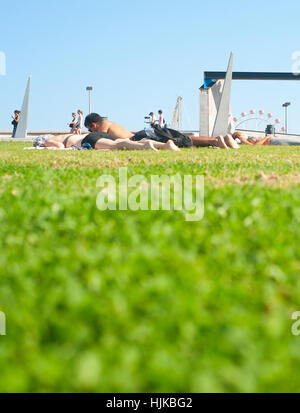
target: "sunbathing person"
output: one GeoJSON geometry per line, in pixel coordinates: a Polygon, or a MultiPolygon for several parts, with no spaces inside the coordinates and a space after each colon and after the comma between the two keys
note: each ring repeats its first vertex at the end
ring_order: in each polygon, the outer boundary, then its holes
{"type": "Polygon", "coordinates": [[[175,145],[173,141],[169,141],[166,143],[157,142],[152,140],[143,140],[139,142],[134,142],[129,139],[119,139],[115,136],[100,132],[93,132],[95,133],[80,135],[75,134],[73,135],[54,135],[50,136],[46,139],[42,138],[37,138],[34,143],[34,146],[42,146],[44,147],[61,149],[68,148],[72,148],[75,144],[75,148],[81,149],[86,143],[91,149],[100,150],[144,150],[149,149],[154,151],[161,150],[168,150],[179,151],[179,148],[175,145]]]}
{"type": "Polygon", "coordinates": [[[300,142],[293,138],[280,137],[273,135],[268,135],[264,137],[252,138],[248,137],[247,133],[240,131],[238,131],[233,134],[233,138],[235,139],[239,139],[241,143],[248,145],[261,146],[273,145],[274,146],[299,146],[300,142]]]}
{"type": "Polygon", "coordinates": [[[192,136],[193,146],[198,147],[204,147],[213,146],[225,149],[229,149],[230,148],[235,149],[239,149],[239,145],[238,144],[229,133],[225,137],[221,136],[221,135],[216,138],[203,137],[203,136],[198,137],[192,136]]]}
{"type": "Polygon", "coordinates": [[[74,145],[80,146],[79,145],[83,139],[87,134],[83,135],[79,135],[74,132],[73,134],[51,135],[53,136],[46,137],[42,145],[36,145],[38,146],[53,147],[61,149],[66,148],[70,148],[74,145]]]}
{"type": "Polygon", "coordinates": [[[134,137],[134,134],[123,127],[119,125],[114,122],[106,120],[97,113],[91,113],[86,117],[85,122],[85,127],[91,132],[101,132],[109,134],[114,136],[120,139],[130,139],[134,137]]]}
{"type": "MultiPolygon", "coordinates": [[[[135,134],[127,130],[123,127],[113,122],[106,120],[96,113],[92,113],[86,117],[85,122],[85,127],[91,132],[102,132],[110,134],[115,136],[121,139],[126,139],[135,140],[135,134]]],[[[239,145],[235,142],[231,135],[226,135],[225,137],[219,136],[218,138],[196,137],[191,137],[193,141],[193,145],[196,147],[213,146],[219,147],[225,149],[231,148],[238,149],[239,145]]],[[[155,140],[151,141],[155,143],[155,140]]]]}

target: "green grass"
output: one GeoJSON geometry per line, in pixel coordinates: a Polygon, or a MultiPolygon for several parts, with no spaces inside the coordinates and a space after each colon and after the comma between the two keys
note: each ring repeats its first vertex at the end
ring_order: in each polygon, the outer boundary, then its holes
{"type": "Polygon", "coordinates": [[[184,150],[179,153],[161,152],[99,152],[23,151],[24,144],[0,143],[0,150],[0,288],[0,308],[7,316],[7,335],[0,337],[0,392],[271,392],[300,391],[300,338],[291,334],[291,313],[300,310],[300,147],[253,147],[232,151],[205,149],[184,150]],[[181,212],[167,211],[99,211],[96,206],[97,180],[105,172],[117,176],[120,166],[127,166],[130,175],[141,174],[146,176],[179,173],[205,176],[205,216],[201,222],[186,222],[181,212]]]}

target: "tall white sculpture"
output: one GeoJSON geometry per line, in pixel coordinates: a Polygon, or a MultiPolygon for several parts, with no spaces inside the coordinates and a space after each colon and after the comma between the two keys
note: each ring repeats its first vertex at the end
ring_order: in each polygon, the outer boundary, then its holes
{"type": "Polygon", "coordinates": [[[27,87],[25,93],[19,121],[16,132],[15,137],[16,138],[22,139],[27,138],[28,121],[29,111],[30,102],[31,82],[31,76],[29,76],[27,87]]]}
{"type": "Polygon", "coordinates": [[[225,135],[231,132],[231,107],[230,103],[231,95],[232,77],[233,59],[233,52],[231,52],[230,58],[224,84],[220,101],[214,126],[213,130],[212,137],[216,137],[219,135],[225,135]]]}
{"type": "Polygon", "coordinates": [[[172,129],[176,130],[180,130],[181,124],[181,117],[182,99],[183,101],[182,97],[178,97],[177,100],[175,109],[173,114],[172,125],[172,129]]]}
{"type": "MultiPolygon", "coordinates": [[[[228,110],[224,107],[230,103],[231,87],[227,84],[231,83],[230,78],[230,73],[227,76],[227,83],[226,79],[215,80],[209,85],[204,84],[199,90],[199,95],[200,123],[199,128],[200,132],[200,136],[213,136],[217,132],[216,127],[221,124],[220,117],[217,122],[217,116],[222,116],[226,117],[224,113],[228,110]],[[224,100],[222,105],[220,100],[224,99],[223,92],[227,90],[227,104],[224,105],[225,100],[224,100]],[[226,81],[226,88],[224,88],[226,81]]],[[[234,124],[230,104],[229,105],[229,115],[228,128],[217,128],[222,130],[222,135],[229,133],[233,133],[234,129],[234,124]]],[[[230,63],[228,68],[230,72],[230,63]]],[[[232,59],[231,64],[234,63],[232,59]]],[[[231,74],[232,72],[232,66],[231,68],[231,74]]]]}

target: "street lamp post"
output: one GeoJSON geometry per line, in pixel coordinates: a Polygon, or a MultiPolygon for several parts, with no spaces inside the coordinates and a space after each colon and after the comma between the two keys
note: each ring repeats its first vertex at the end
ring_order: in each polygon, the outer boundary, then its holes
{"type": "Polygon", "coordinates": [[[92,86],[88,86],[87,88],[86,86],[86,89],[89,93],[89,112],[90,114],[92,110],[91,109],[91,93],[93,89],[93,88],[92,86]]]}
{"type": "Polygon", "coordinates": [[[288,111],[287,113],[288,107],[292,104],[289,102],[287,102],[285,103],[281,106],[285,108],[285,132],[287,135],[288,131],[288,111]]]}

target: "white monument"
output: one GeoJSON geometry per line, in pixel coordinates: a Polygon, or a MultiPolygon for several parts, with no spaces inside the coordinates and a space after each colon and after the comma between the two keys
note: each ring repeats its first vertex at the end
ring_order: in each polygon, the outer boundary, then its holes
{"type": "Polygon", "coordinates": [[[225,80],[219,80],[208,86],[204,85],[200,90],[200,136],[204,136],[215,137],[219,135],[225,135],[228,133],[233,133],[234,127],[230,102],[231,96],[232,77],[233,59],[233,53],[232,51],[230,58],[226,75],[225,80]]]}
{"type": "Polygon", "coordinates": [[[22,139],[27,138],[28,122],[29,111],[30,101],[31,81],[31,76],[29,76],[22,107],[19,121],[16,132],[15,137],[16,138],[22,139]]]}

